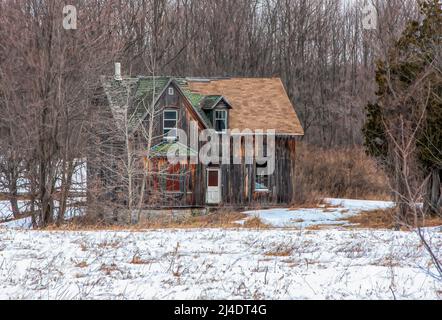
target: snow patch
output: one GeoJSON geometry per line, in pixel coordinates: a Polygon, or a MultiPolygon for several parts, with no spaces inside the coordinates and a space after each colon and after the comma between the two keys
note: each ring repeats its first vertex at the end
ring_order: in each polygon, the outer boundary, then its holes
{"type": "Polygon", "coordinates": [[[294,228],[306,228],[314,226],[327,225],[345,225],[349,223],[346,219],[366,211],[383,210],[394,207],[394,202],[358,200],[342,199],[330,199],[323,200],[328,204],[333,207],[329,208],[325,206],[319,208],[309,209],[297,209],[299,210],[281,209],[259,210],[244,212],[251,217],[258,217],[265,223],[274,227],[279,228],[291,227],[294,228]]]}

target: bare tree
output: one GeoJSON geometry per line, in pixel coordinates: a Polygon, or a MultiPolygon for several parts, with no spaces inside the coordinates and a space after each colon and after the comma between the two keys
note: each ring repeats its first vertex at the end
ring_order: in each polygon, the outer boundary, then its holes
{"type": "MultiPolygon", "coordinates": [[[[87,112],[94,89],[97,83],[97,76],[106,65],[106,61],[112,60],[119,47],[118,37],[112,38],[112,31],[108,28],[116,23],[111,9],[112,3],[96,7],[94,2],[87,2],[77,6],[81,15],[81,30],[63,30],[63,6],[57,1],[30,1],[11,1],[1,3],[0,22],[2,27],[0,32],[0,80],[2,91],[0,105],[1,125],[9,142],[2,145],[1,155],[12,155],[26,182],[26,193],[32,209],[34,223],[39,227],[64,220],[72,179],[72,175],[85,156],[85,142],[84,136],[87,120],[87,112]]],[[[14,181],[12,181],[11,200],[14,204],[14,181]]],[[[14,162],[8,161],[9,168],[14,162]]]]}

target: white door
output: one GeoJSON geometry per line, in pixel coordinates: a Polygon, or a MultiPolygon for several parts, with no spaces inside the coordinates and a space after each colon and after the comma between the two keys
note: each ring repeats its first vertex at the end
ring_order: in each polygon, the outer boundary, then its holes
{"type": "Polygon", "coordinates": [[[221,173],[220,169],[207,169],[207,191],[206,200],[207,204],[217,204],[221,203],[221,173]]]}

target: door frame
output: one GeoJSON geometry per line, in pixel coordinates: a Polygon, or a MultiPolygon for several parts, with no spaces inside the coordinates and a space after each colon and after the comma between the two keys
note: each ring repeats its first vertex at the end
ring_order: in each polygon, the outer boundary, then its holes
{"type": "Polygon", "coordinates": [[[206,171],[206,204],[211,205],[217,205],[221,203],[222,201],[222,183],[221,175],[222,173],[221,168],[215,168],[211,167],[213,168],[207,168],[206,171]],[[212,171],[217,171],[218,173],[218,182],[219,202],[217,203],[210,203],[208,202],[208,198],[209,188],[215,188],[213,187],[209,187],[209,172],[211,172],[212,171]]]}

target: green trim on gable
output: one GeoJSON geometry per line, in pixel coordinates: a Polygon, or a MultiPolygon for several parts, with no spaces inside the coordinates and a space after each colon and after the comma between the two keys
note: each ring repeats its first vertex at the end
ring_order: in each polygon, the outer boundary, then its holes
{"type": "Polygon", "coordinates": [[[203,123],[208,128],[213,128],[213,124],[204,110],[211,104],[217,104],[222,99],[226,100],[221,96],[207,96],[192,92],[188,88],[187,80],[182,78],[156,76],[154,77],[148,77],[126,78],[120,81],[110,78],[102,78],[102,83],[108,100],[112,108],[116,111],[120,112],[124,106],[128,105],[127,114],[129,125],[129,130],[135,130],[147,115],[148,109],[152,102],[156,104],[161,96],[170,84],[174,83],[188,101],[203,123]]]}
{"type": "Polygon", "coordinates": [[[194,157],[198,156],[198,152],[187,146],[179,142],[169,142],[165,141],[151,148],[150,153],[151,151],[151,158],[166,158],[170,149],[170,148],[174,147],[176,152],[179,152],[179,155],[184,154],[185,154],[190,157],[194,157]]]}

